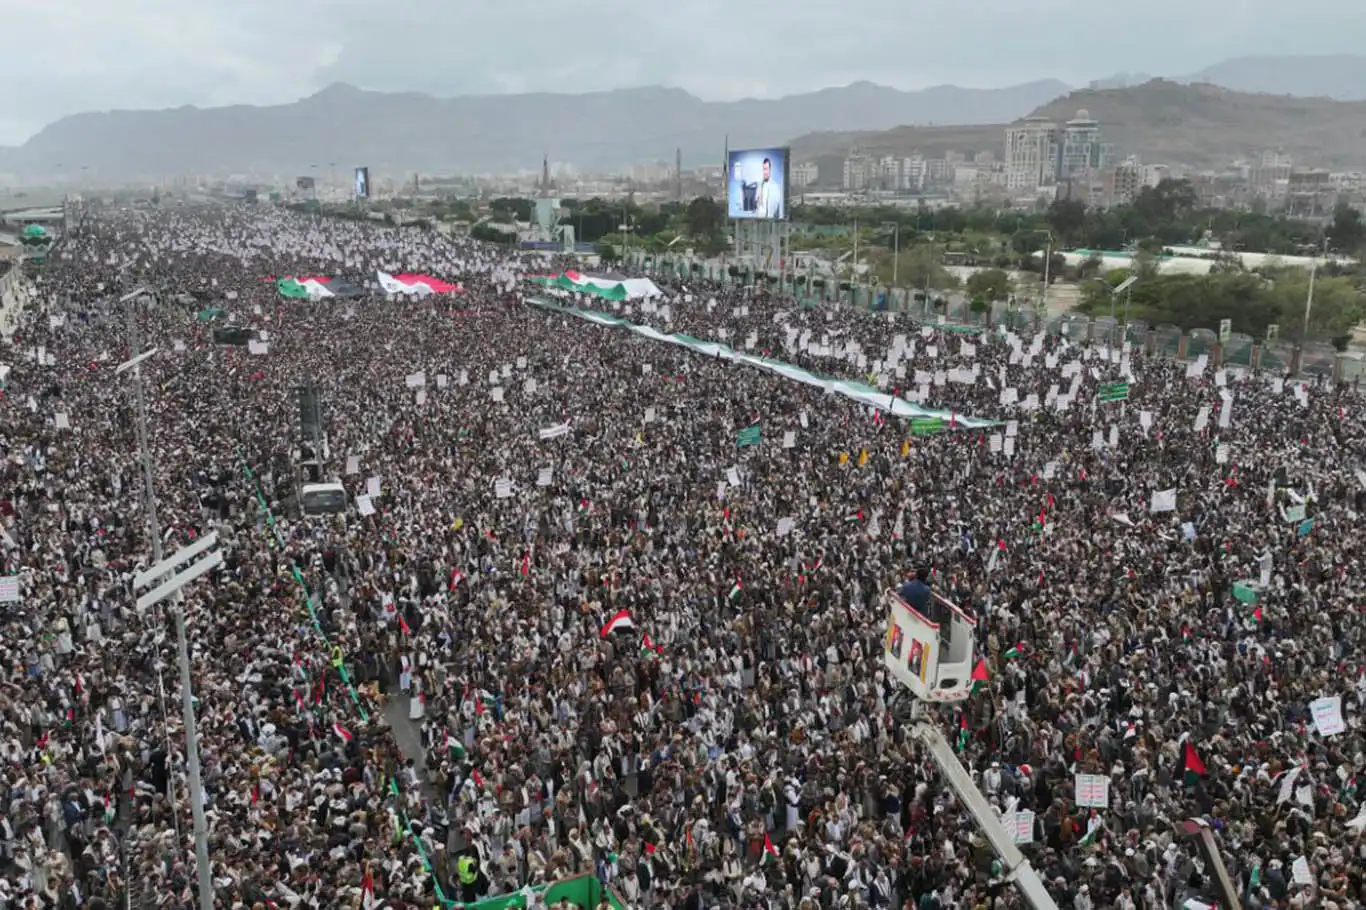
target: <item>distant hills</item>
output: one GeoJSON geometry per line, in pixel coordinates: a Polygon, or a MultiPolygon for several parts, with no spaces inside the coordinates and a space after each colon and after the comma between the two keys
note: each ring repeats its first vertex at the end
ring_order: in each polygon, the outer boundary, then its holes
{"type": "MultiPolygon", "coordinates": [[[[1079,90],[1045,104],[1031,113],[1058,121],[1070,119],[1082,108],[1100,122],[1105,141],[1113,143],[1121,154],[1138,154],[1148,163],[1171,163],[1214,168],[1238,159],[1252,159],[1267,150],[1280,149],[1302,164],[1340,169],[1366,168],[1366,103],[1236,92],[1206,84],[1185,85],[1172,81],[1154,80],[1129,88],[1079,90]]],[[[969,153],[986,150],[1002,152],[1005,123],[984,126],[927,128],[900,127],[892,130],[807,134],[792,141],[794,158],[817,160],[839,156],[856,147],[869,154],[938,156],[947,150],[969,153]]]]}
{"type": "MultiPolygon", "coordinates": [[[[1321,97],[1341,101],[1366,100],[1366,56],[1347,54],[1334,55],[1280,56],[1255,56],[1231,58],[1191,74],[1167,76],[1173,81],[1185,84],[1207,83],[1237,92],[1282,95],[1307,98],[1321,97]]],[[[1088,83],[1090,89],[1110,89],[1134,87],[1148,82],[1156,77],[1143,73],[1120,73],[1088,83]]]]}
{"type": "Polygon", "coordinates": [[[1321,97],[1342,101],[1366,101],[1366,56],[1345,54],[1308,56],[1263,56],[1232,58],[1177,81],[1208,83],[1240,92],[1276,94],[1308,98],[1321,97]]]}
{"type": "Polygon", "coordinates": [[[0,172],[31,181],[81,171],[98,183],[197,174],[243,173],[286,177],[368,164],[376,177],[408,178],[412,173],[485,173],[538,168],[543,154],[586,170],[614,169],[637,162],[668,162],[681,148],[685,167],[721,161],[723,148],[775,146],[794,141],[802,160],[842,155],[854,144],[872,151],[923,152],[999,150],[1001,125],[1036,111],[1063,119],[1086,107],[1120,148],[1159,160],[1200,166],[1281,146],[1301,161],[1339,167],[1363,164],[1360,102],[1366,101],[1366,55],[1234,58],[1173,81],[1152,81],[1142,74],[1118,74],[1075,93],[1061,81],[1046,80],[998,89],[967,89],[948,85],[908,92],[865,82],[777,99],[705,102],[679,89],[648,87],[584,94],[532,94],[438,98],[423,94],[373,92],[338,83],[290,105],[86,113],[57,120],[20,147],[0,147],[0,172]]]}
{"type": "Polygon", "coordinates": [[[294,104],[90,113],[66,117],[48,126],[19,148],[0,149],[0,171],[27,176],[50,175],[60,163],[67,174],[80,167],[98,181],[197,173],[308,174],[311,165],[370,166],[376,176],[409,176],[412,172],[479,173],[539,168],[543,154],[588,170],[649,161],[673,162],[677,148],[682,148],[685,167],[721,162],[727,136],[732,148],[777,146],[813,128],[830,130],[883,129],[902,124],[995,122],[1015,118],[1069,90],[1065,84],[1050,80],[988,91],[945,86],[907,92],[865,82],[777,99],[708,103],[678,89],[643,88],[575,95],[531,94],[440,99],[416,93],[379,93],[339,83],[294,104]]]}

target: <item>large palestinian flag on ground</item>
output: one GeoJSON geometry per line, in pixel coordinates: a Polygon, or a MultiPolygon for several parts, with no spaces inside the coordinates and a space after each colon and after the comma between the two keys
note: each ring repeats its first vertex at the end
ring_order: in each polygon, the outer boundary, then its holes
{"type": "Polygon", "coordinates": [[[358,284],[336,277],[310,276],[281,278],[276,281],[277,292],[283,297],[290,299],[319,299],[337,297],[345,298],[363,296],[366,292],[364,288],[358,284]]]}
{"type": "Polygon", "coordinates": [[[377,276],[381,287],[385,293],[392,294],[423,296],[434,294],[464,293],[464,289],[457,284],[452,284],[424,274],[405,273],[393,275],[378,271],[377,276]]]}
{"type": "Polygon", "coordinates": [[[527,280],[549,288],[590,294],[613,301],[659,296],[662,292],[650,279],[635,279],[613,274],[592,275],[569,270],[560,275],[542,276],[529,276],[527,280]]]}

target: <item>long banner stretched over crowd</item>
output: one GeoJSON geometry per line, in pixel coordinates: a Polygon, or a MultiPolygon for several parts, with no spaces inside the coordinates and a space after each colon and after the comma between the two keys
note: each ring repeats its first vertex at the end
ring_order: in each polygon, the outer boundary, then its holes
{"type": "Polygon", "coordinates": [[[612,275],[592,275],[569,270],[560,275],[528,276],[526,280],[544,286],[574,292],[586,293],[612,301],[620,301],[661,296],[662,292],[651,280],[644,278],[629,278],[612,275]]]}
{"type": "Polygon", "coordinates": [[[856,402],[912,420],[928,418],[943,422],[939,429],[979,429],[999,425],[999,422],[944,411],[930,410],[861,382],[829,378],[787,363],[737,351],[724,344],[704,341],[680,333],[668,334],[607,313],[560,306],[542,298],[532,297],[526,301],[540,308],[575,316],[599,325],[623,328],[648,339],[676,344],[713,358],[718,357],[769,371],[789,379],[837,393],[856,402]]]}

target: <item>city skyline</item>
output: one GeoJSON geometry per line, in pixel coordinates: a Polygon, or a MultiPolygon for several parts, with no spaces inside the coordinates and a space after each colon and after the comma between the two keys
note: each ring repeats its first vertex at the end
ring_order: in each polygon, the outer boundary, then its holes
{"type": "Polygon", "coordinates": [[[1054,78],[1076,86],[1123,71],[1180,76],[1238,55],[1351,53],[1355,35],[1366,32],[1366,8],[1338,0],[1312,0],[1287,21],[1265,0],[1249,0],[1234,17],[1208,0],[1156,0],[1129,26],[1122,47],[1093,41],[1094,6],[1077,0],[1049,0],[1042,9],[989,0],[970,9],[936,0],[909,17],[888,0],[853,0],[838,7],[841,22],[878,22],[878,28],[831,31],[828,4],[792,3],[779,17],[758,6],[723,7],[714,0],[691,0],[664,8],[606,0],[589,0],[568,7],[545,0],[468,7],[416,0],[378,10],[357,0],[299,0],[283,6],[259,0],[207,0],[188,6],[165,0],[143,0],[132,10],[83,0],[25,5],[6,12],[8,47],[0,59],[0,77],[26,90],[13,93],[0,119],[0,144],[18,144],[65,115],[94,111],[291,102],[337,80],[383,91],[417,91],[446,96],[544,91],[581,92],[647,85],[679,87],[705,100],[785,96],[864,80],[905,90],[948,84],[985,89],[1054,78]],[[459,42],[460,54],[450,54],[452,35],[478,35],[484,40],[459,42]],[[613,55],[582,52],[593,45],[613,46],[613,55]],[[1020,34],[1031,34],[1027,55],[1020,52],[1020,34]],[[1327,34],[1319,25],[1325,15],[1336,24],[1327,34]]]}

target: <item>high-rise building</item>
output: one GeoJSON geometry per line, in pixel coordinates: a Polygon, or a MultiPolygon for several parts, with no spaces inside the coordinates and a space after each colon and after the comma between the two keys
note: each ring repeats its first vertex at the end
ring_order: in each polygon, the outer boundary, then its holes
{"type": "Polygon", "coordinates": [[[876,185],[881,175],[880,164],[876,159],[854,152],[844,159],[843,166],[843,188],[847,190],[861,190],[876,185]]]}
{"type": "Polygon", "coordinates": [[[1032,117],[1006,128],[1004,154],[1007,188],[1012,191],[1033,192],[1039,188],[1055,185],[1059,175],[1062,135],[1057,125],[1045,118],[1032,117]]]}
{"type": "Polygon", "coordinates": [[[1106,149],[1102,143],[1099,122],[1091,118],[1087,109],[1077,111],[1077,116],[1064,125],[1061,132],[1061,141],[1059,176],[1065,178],[1081,175],[1088,171],[1098,170],[1105,166],[1106,149]]]}
{"type": "Polygon", "coordinates": [[[805,162],[793,165],[791,175],[791,184],[796,188],[806,187],[816,183],[819,178],[819,169],[816,162],[805,162]]]}

